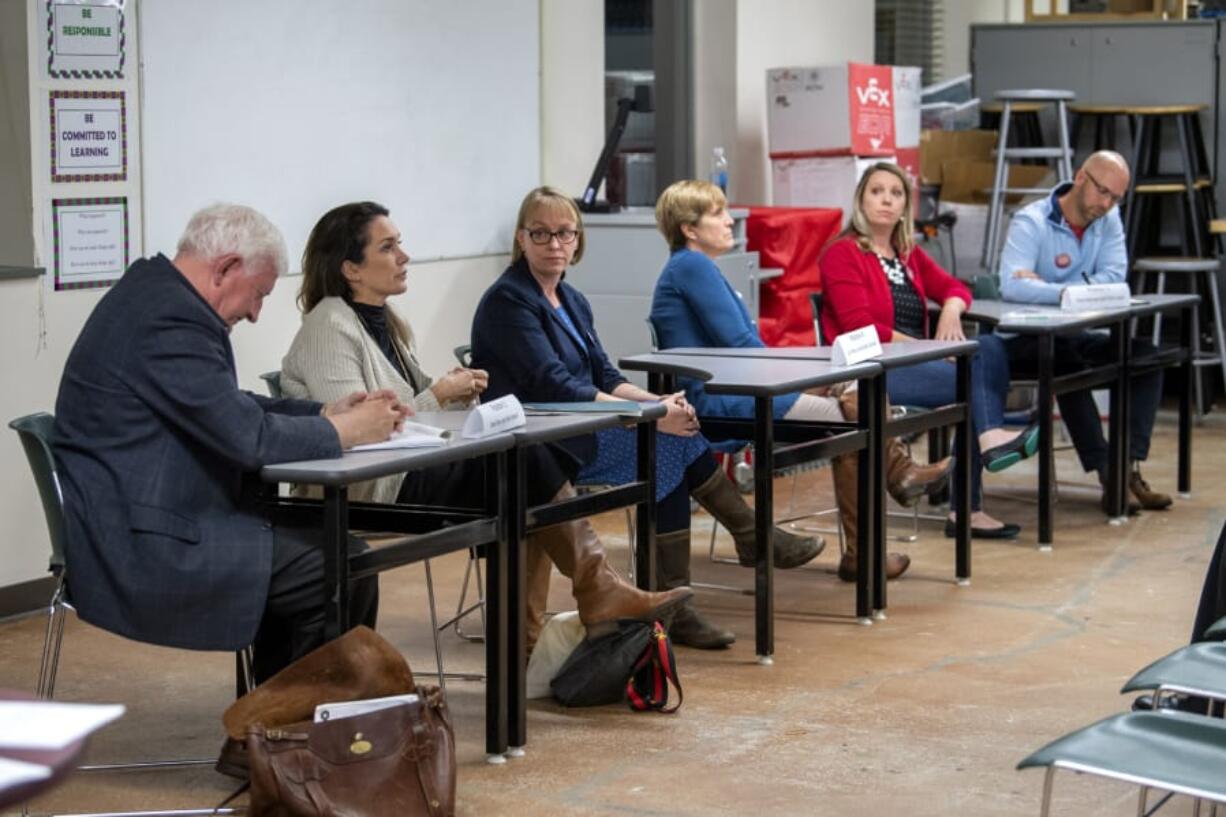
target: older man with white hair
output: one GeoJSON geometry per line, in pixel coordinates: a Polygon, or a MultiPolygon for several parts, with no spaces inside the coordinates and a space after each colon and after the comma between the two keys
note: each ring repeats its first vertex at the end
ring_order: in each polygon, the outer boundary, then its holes
{"type": "MultiPolygon", "coordinates": [[[[1126,282],[1128,266],[1124,232],[1117,206],[1129,188],[1130,170],[1123,157],[1112,151],[1099,151],[1088,157],[1071,181],[1057,186],[1049,196],[1023,207],[1012,218],[999,267],[1000,292],[1005,301],[1046,304],[1059,304],[1061,291],[1071,285],[1126,282]]],[[[1161,397],[1162,375],[1160,370],[1134,377],[1130,418],[1130,457],[1134,466],[1129,477],[1130,509],[1162,510],[1173,504],[1170,496],[1152,489],[1141,475],[1137,464],[1147,458],[1154,421],[1161,397]]],[[[1084,470],[1097,472],[1104,485],[1108,452],[1097,407],[1089,390],[1060,394],[1058,404],[1084,470]]],[[[1108,335],[1088,331],[1055,337],[1056,374],[1068,374],[1110,362],[1114,355],[1108,335]]],[[[1038,341],[1033,334],[1009,337],[1005,343],[1013,376],[1033,375],[1038,341]]],[[[1131,340],[1131,355],[1144,356],[1155,351],[1151,343],[1138,338],[1131,340]]]]}
{"type": "MultiPolygon", "coordinates": [[[[152,643],[198,649],[235,650],[255,642],[255,675],[261,681],[322,642],[326,598],[319,532],[274,525],[262,508],[258,469],[269,463],[336,456],[353,444],[386,439],[407,412],[389,393],[355,394],[328,405],[302,400],[274,400],[238,389],[229,332],[241,320],[257,321],[262,305],[287,265],[284,240],[275,226],[251,207],[221,204],[204,209],[191,218],[172,261],[161,254],[136,261],[100,301],[85,324],[66,363],[57,400],[54,446],[60,466],[66,508],[69,595],[81,618],[122,635],[152,643]]],[[[373,625],[377,601],[377,581],[370,579],[355,584],[351,620],[373,625]]]]}

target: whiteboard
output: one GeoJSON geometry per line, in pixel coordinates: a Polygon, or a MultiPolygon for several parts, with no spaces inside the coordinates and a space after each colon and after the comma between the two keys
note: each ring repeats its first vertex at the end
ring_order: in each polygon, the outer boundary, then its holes
{"type": "Polygon", "coordinates": [[[417,260],[509,252],[518,202],[540,179],[539,0],[143,0],[138,6],[141,54],[145,252],[171,252],[192,212],[218,200],[250,204],[265,213],[284,231],[292,270],[296,272],[310,227],[330,208],[354,200],[375,200],[389,207],[410,255],[417,260]]]}

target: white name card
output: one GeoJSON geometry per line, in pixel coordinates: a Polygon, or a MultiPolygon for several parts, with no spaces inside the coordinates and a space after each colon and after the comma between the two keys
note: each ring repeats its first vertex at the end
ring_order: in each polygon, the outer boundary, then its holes
{"type": "Polygon", "coordinates": [[[1120,283],[1077,285],[1066,287],[1061,294],[1061,309],[1068,311],[1080,312],[1124,310],[1130,307],[1131,293],[1127,283],[1120,283]]]}
{"type": "Polygon", "coordinates": [[[848,366],[869,360],[882,354],[882,349],[875,326],[871,324],[859,329],[839,335],[835,339],[832,345],[832,352],[831,363],[835,366],[848,366]]]}
{"type": "Polygon", "coordinates": [[[476,439],[520,427],[526,424],[525,414],[519,400],[513,395],[507,395],[494,401],[477,406],[466,417],[461,433],[464,438],[476,439]]]}

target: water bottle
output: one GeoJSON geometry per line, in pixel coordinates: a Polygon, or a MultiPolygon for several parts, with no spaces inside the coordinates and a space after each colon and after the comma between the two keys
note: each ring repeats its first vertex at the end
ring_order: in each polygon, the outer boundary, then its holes
{"type": "Polygon", "coordinates": [[[714,147],[709,178],[710,182],[720,187],[724,194],[727,195],[728,187],[728,161],[723,147],[714,147]]]}

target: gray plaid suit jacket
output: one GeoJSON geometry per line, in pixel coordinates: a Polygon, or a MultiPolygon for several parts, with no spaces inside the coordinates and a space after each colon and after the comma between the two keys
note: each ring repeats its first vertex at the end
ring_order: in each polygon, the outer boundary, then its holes
{"type": "Polygon", "coordinates": [[[340,456],[339,438],[314,401],[267,399],[238,389],[228,327],[166,257],[138,260],[93,309],[66,363],[56,404],[55,447],[63,479],[67,521],[66,555],[71,599],[83,619],[118,634],[152,643],[198,649],[239,649],[253,640],[265,603],[271,568],[273,530],[261,509],[257,470],[267,463],[340,456]]]}

